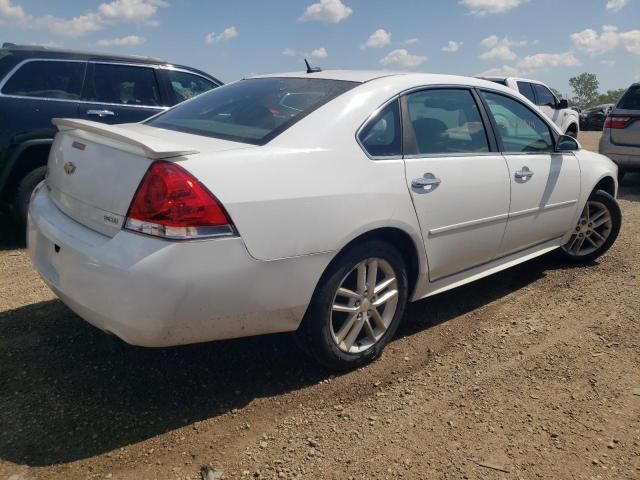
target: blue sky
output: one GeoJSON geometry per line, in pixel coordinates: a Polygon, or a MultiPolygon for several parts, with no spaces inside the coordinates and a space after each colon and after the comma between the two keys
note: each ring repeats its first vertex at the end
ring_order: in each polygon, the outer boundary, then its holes
{"type": "Polygon", "coordinates": [[[504,73],[539,79],[565,93],[569,93],[568,78],[585,71],[597,74],[602,90],[625,87],[633,81],[640,81],[640,0],[235,0],[66,0],[62,2],[39,0],[0,0],[0,41],[42,44],[154,56],[203,69],[226,82],[251,74],[301,69],[304,55],[323,68],[396,69],[471,75],[483,73],[504,73]]]}

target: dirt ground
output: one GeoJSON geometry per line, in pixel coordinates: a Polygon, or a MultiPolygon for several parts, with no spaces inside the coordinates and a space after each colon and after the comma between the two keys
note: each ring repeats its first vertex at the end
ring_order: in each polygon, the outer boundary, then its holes
{"type": "MultiPolygon", "coordinates": [[[[56,299],[32,270],[20,235],[2,219],[0,229],[0,479],[200,479],[202,466],[210,466],[208,478],[259,478],[584,479],[640,479],[640,398],[633,390],[640,388],[640,175],[628,176],[620,194],[625,223],[618,241],[606,255],[591,265],[577,267],[558,263],[551,257],[544,257],[453,291],[410,305],[397,338],[373,366],[335,377],[311,364],[293,348],[290,336],[281,335],[158,350],[129,347],[85,324],[56,299]]],[[[586,148],[594,148],[598,133],[586,133],[581,139],[586,148]]]]}

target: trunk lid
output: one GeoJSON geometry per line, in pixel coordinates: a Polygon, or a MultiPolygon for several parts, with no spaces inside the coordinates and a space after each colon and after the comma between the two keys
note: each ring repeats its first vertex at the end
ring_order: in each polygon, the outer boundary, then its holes
{"type": "Polygon", "coordinates": [[[105,235],[113,236],[122,229],[132,199],[142,179],[152,162],[159,159],[167,159],[178,162],[183,161],[202,150],[210,153],[237,148],[245,145],[232,142],[167,131],[141,124],[117,125],[107,125],[84,120],[54,119],[53,122],[60,130],[53,143],[49,159],[46,186],[52,200],[60,210],[76,221],[105,235]]]}

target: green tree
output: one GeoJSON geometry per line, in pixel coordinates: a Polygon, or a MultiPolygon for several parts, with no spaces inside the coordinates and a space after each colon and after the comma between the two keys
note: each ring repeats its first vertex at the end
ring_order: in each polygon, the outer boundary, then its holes
{"type": "Polygon", "coordinates": [[[563,94],[558,90],[554,88],[550,88],[553,93],[558,99],[562,99],[563,98],[563,94]]]}
{"type": "Polygon", "coordinates": [[[595,74],[585,72],[575,77],[570,78],[569,83],[574,93],[574,97],[571,103],[581,108],[587,108],[595,104],[595,102],[598,97],[598,93],[599,83],[595,74]]]}
{"type": "Polygon", "coordinates": [[[612,103],[616,103],[625,92],[627,90],[624,88],[620,88],[622,89],[609,90],[605,93],[598,96],[595,102],[596,105],[612,103]]]}

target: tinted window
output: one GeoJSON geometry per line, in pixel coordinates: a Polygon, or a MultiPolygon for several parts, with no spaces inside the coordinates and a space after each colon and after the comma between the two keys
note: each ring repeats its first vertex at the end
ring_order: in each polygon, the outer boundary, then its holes
{"type": "Polygon", "coordinates": [[[616,107],[620,109],[625,109],[640,110],[640,86],[633,86],[627,90],[618,103],[616,107]]]}
{"type": "Polygon", "coordinates": [[[167,74],[177,102],[182,102],[216,87],[214,83],[200,76],[184,72],[171,70],[167,70],[167,74]]]}
{"type": "Polygon", "coordinates": [[[359,84],[354,82],[307,78],[258,78],[244,80],[217,88],[151,119],[148,123],[154,126],[178,131],[248,143],[261,144],[267,142],[288,128],[302,117],[312,112],[332,99],[359,84]],[[295,106],[285,100],[294,93],[296,97],[295,106]]]}
{"type": "Polygon", "coordinates": [[[517,85],[520,93],[528,99],[535,104],[536,100],[535,98],[533,89],[531,84],[527,82],[517,82],[517,85]]]}
{"type": "Polygon", "coordinates": [[[489,92],[482,91],[482,95],[486,101],[497,126],[498,133],[502,140],[504,152],[547,152],[553,150],[553,144],[550,130],[546,123],[536,114],[520,102],[509,97],[489,92]]]}
{"type": "Polygon", "coordinates": [[[383,109],[376,113],[361,130],[358,138],[365,149],[371,156],[394,156],[402,154],[401,147],[400,118],[398,101],[394,101],[383,109]]]}
{"type": "Polygon", "coordinates": [[[553,106],[556,104],[556,100],[554,96],[550,90],[543,85],[533,84],[537,98],[537,105],[542,106],[553,106]]]}
{"type": "Polygon", "coordinates": [[[408,94],[407,99],[410,121],[415,133],[416,145],[416,152],[406,152],[417,154],[444,154],[489,152],[489,147],[487,137],[478,108],[470,92],[466,90],[454,89],[435,89],[408,94]]]}
{"type": "Polygon", "coordinates": [[[26,63],[15,72],[4,86],[2,91],[4,94],[34,97],[79,100],[81,93],[86,64],[82,62],[42,61],[32,61],[26,63]]]}
{"type": "Polygon", "coordinates": [[[154,72],[151,68],[95,63],[94,71],[87,90],[87,100],[103,103],[146,106],[161,106],[159,92],[154,72]]]}

